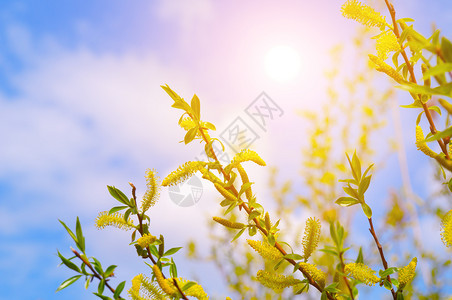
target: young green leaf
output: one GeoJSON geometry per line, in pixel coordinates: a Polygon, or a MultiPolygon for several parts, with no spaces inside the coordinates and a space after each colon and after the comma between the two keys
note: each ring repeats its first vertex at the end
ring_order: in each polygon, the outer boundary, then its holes
{"type": "Polygon", "coordinates": [[[124,288],[126,283],[126,281],[122,281],[124,282],[119,283],[115,290],[113,297],[115,299],[119,299],[120,297],[120,295],[124,288]]]}
{"type": "Polygon", "coordinates": [[[287,254],[283,256],[285,257],[284,258],[288,259],[297,260],[302,260],[303,258],[304,257],[298,254],[287,254]]]}
{"type": "Polygon", "coordinates": [[[185,291],[191,287],[197,284],[196,282],[190,281],[186,283],[181,289],[183,291],[185,291]]]}
{"type": "Polygon", "coordinates": [[[108,214],[112,214],[121,210],[128,208],[128,206],[117,206],[112,208],[111,208],[109,212],[108,213],[108,214]]]}
{"type": "Polygon", "coordinates": [[[77,217],[76,224],[76,230],[77,240],[76,244],[79,249],[84,253],[85,251],[85,239],[82,232],[82,228],[79,219],[79,217],[77,217]]]}
{"type": "Polygon", "coordinates": [[[372,216],[372,211],[370,207],[364,202],[362,203],[361,203],[363,211],[369,220],[372,216]]]}
{"type": "Polygon", "coordinates": [[[245,227],[241,229],[234,237],[231,241],[232,242],[234,241],[242,235],[246,228],[247,227],[245,227]]]}
{"type": "Polygon", "coordinates": [[[58,288],[57,288],[56,292],[57,292],[67,287],[77,281],[82,275],[76,275],[62,282],[58,288]]]}
{"type": "Polygon", "coordinates": [[[79,273],[81,273],[81,272],[78,266],[76,265],[68,259],[61,255],[61,254],[58,250],[58,255],[62,261],[62,263],[68,267],[69,268],[79,273]]]}
{"type": "Polygon", "coordinates": [[[350,197],[340,197],[334,202],[341,206],[346,207],[354,205],[360,203],[358,200],[350,197]]]}
{"type": "Polygon", "coordinates": [[[111,275],[111,273],[112,275],[114,271],[117,266],[116,265],[112,265],[108,267],[105,271],[105,277],[110,277],[111,275]]]}
{"type": "Polygon", "coordinates": [[[181,249],[183,248],[181,247],[174,247],[176,248],[172,248],[166,251],[163,255],[164,256],[168,256],[172,255],[176,253],[181,249]]]}
{"type": "Polygon", "coordinates": [[[191,106],[194,115],[197,120],[200,120],[200,101],[196,94],[195,93],[191,101],[191,106]]]}
{"type": "Polygon", "coordinates": [[[118,201],[122,203],[128,205],[126,206],[131,206],[131,203],[130,205],[129,200],[125,194],[114,186],[109,186],[107,185],[108,190],[111,195],[112,196],[118,201]]]}
{"type": "Polygon", "coordinates": [[[71,236],[75,243],[77,243],[77,237],[75,235],[67,226],[63,221],[59,220],[59,221],[64,227],[70,236],[71,236]]]}

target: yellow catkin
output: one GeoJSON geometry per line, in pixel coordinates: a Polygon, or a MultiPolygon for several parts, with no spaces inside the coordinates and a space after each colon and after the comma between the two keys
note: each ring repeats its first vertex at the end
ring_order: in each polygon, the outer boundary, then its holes
{"type": "Polygon", "coordinates": [[[132,279],[132,285],[131,289],[129,289],[128,293],[134,300],[153,299],[159,300],[168,299],[168,298],[165,294],[160,288],[156,282],[151,282],[150,279],[142,274],[139,274],[132,279]]]}
{"type": "Polygon", "coordinates": [[[192,176],[196,171],[200,171],[204,167],[205,163],[204,162],[196,161],[189,161],[184,164],[180,166],[179,166],[177,170],[172,172],[163,180],[162,184],[163,186],[167,186],[176,185],[182,182],[183,182],[192,176]]]}
{"type": "Polygon", "coordinates": [[[266,166],[266,164],[264,160],[254,151],[249,149],[245,149],[235,155],[233,159],[232,164],[236,165],[240,163],[248,161],[252,161],[257,164],[261,166],[266,166]]]}
{"type": "Polygon", "coordinates": [[[238,199],[232,193],[225,189],[222,185],[215,183],[214,185],[217,190],[222,196],[231,201],[235,201],[238,199]]]}
{"type": "Polygon", "coordinates": [[[282,259],[282,254],[274,247],[265,242],[258,241],[252,240],[247,240],[247,243],[257,252],[265,259],[272,261],[276,261],[282,259]]]}
{"type": "Polygon", "coordinates": [[[320,236],[321,225],[320,220],[319,220],[315,218],[308,218],[306,222],[306,226],[302,242],[303,247],[304,251],[304,259],[306,260],[310,257],[317,247],[319,242],[320,236]]]}
{"type": "Polygon", "coordinates": [[[350,263],[345,266],[344,270],[346,274],[366,284],[367,285],[372,286],[380,281],[380,279],[376,276],[375,275],[375,271],[366,265],[361,263],[350,263]]]}
{"type": "Polygon", "coordinates": [[[433,158],[435,158],[437,155],[434,151],[429,148],[424,140],[425,138],[422,129],[418,124],[416,127],[416,143],[417,149],[423,152],[424,154],[433,158]]]}
{"type": "Polygon", "coordinates": [[[150,244],[156,241],[157,239],[156,237],[150,234],[145,234],[137,240],[137,244],[142,248],[144,249],[145,248],[150,244]]]}
{"type": "Polygon", "coordinates": [[[443,242],[446,247],[452,247],[452,210],[451,210],[442,218],[441,227],[441,238],[443,242]]]}
{"type": "Polygon", "coordinates": [[[226,227],[233,229],[241,229],[246,226],[243,223],[233,222],[229,220],[218,217],[213,217],[213,220],[218,223],[226,227]]]}
{"type": "Polygon", "coordinates": [[[156,175],[156,171],[154,170],[148,169],[145,174],[147,189],[143,197],[142,207],[142,211],[144,212],[148,210],[151,206],[155,205],[159,195],[159,191],[158,178],[156,175]]]}
{"type": "Polygon", "coordinates": [[[388,58],[388,54],[393,51],[397,51],[400,50],[400,46],[394,33],[390,30],[389,30],[377,36],[376,45],[377,53],[379,58],[383,60],[385,60],[388,58]]]}
{"type": "Polygon", "coordinates": [[[399,284],[399,289],[401,289],[405,286],[412,281],[415,275],[415,271],[417,263],[417,259],[415,256],[408,265],[400,269],[398,273],[399,274],[398,278],[399,284]]]}
{"type": "Polygon", "coordinates": [[[370,54],[369,57],[370,61],[375,65],[375,69],[386,74],[396,81],[396,82],[401,83],[405,82],[405,81],[401,75],[394,69],[389,65],[385,63],[382,59],[374,55],[370,54]]]}
{"type": "MultiPolygon", "coordinates": [[[[249,179],[247,174],[244,168],[239,164],[237,165],[237,169],[241,177],[242,183],[242,184],[249,183],[249,179]]],[[[245,191],[245,193],[247,200],[251,201],[253,197],[252,189],[251,186],[245,191]]]]}
{"type": "Polygon", "coordinates": [[[312,278],[322,287],[324,287],[326,282],[326,274],[321,270],[316,267],[316,265],[308,263],[303,262],[299,262],[300,267],[306,272],[311,275],[312,278]]]}
{"type": "Polygon", "coordinates": [[[367,5],[365,5],[358,1],[354,0],[349,0],[342,5],[341,10],[343,16],[349,19],[352,19],[368,27],[377,27],[384,31],[386,24],[385,17],[371,7],[367,5]]]}
{"type": "Polygon", "coordinates": [[[95,221],[95,225],[98,229],[102,229],[106,227],[107,226],[111,226],[124,230],[136,229],[135,228],[132,220],[128,220],[127,223],[124,219],[124,215],[118,212],[112,214],[108,214],[108,211],[103,211],[102,213],[101,211],[95,221]]]}
{"type": "Polygon", "coordinates": [[[152,269],[153,269],[156,280],[160,287],[164,292],[170,296],[173,296],[177,294],[177,290],[164,278],[162,273],[161,272],[161,271],[157,265],[153,265],[152,269]]]}
{"type": "MultiPolygon", "coordinates": [[[[189,289],[184,290],[184,295],[194,297],[199,300],[208,300],[209,298],[203,289],[201,285],[197,284],[195,284],[188,288],[189,289]]],[[[175,278],[175,279],[177,283],[181,288],[190,281],[182,278],[177,277],[179,278],[175,278]]],[[[171,284],[172,286],[173,284],[173,279],[167,279],[171,284]]]]}
{"type": "Polygon", "coordinates": [[[275,273],[271,273],[263,270],[259,270],[257,273],[257,279],[261,284],[274,290],[278,292],[285,288],[292,286],[299,283],[301,281],[297,279],[296,279],[292,276],[287,276],[275,273]]]}

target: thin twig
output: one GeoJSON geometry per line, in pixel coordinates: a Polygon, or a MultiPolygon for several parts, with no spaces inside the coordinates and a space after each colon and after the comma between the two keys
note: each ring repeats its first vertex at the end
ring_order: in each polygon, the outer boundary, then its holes
{"type": "MultiPolygon", "coordinates": [[[[351,299],[354,300],[353,292],[348,281],[348,278],[345,276],[343,276],[344,281],[349,291],[351,299]]],[[[344,273],[345,273],[345,269],[344,268],[345,264],[343,258],[343,252],[340,252],[339,255],[339,257],[341,265],[341,272],[344,273]]]]}
{"type": "MultiPolygon", "coordinates": [[[[71,251],[84,263],[85,263],[93,273],[93,276],[101,281],[104,278],[98,274],[92,266],[90,262],[89,261],[84,259],[76,250],[71,247],[71,251]]],[[[115,289],[110,286],[107,281],[108,280],[105,280],[105,284],[110,291],[114,294],[115,293],[115,289]]],[[[125,299],[120,297],[119,299],[125,299]]]]}
{"type": "MultiPolygon", "coordinates": [[[[172,278],[175,286],[181,295],[182,299],[189,300],[185,294],[183,292],[179,286],[175,278],[172,278]]],[[[139,222],[139,233],[140,233],[142,237],[144,232],[143,229],[142,218],[139,212],[137,210],[137,215],[139,222]]],[[[137,206],[136,193],[136,188],[133,184],[129,182],[132,188],[132,194],[135,206],[136,208],[137,206]]],[[[153,257],[149,247],[148,245],[146,248],[148,255],[149,258],[155,266],[157,263],[153,257]]],[[[166,278],[162,271],[162,275],[166,280],[166,278]]]]}
{"type": "MultiPolygon", "coordinates": [[[[298,270],[302,272],[312,286],[313,286],[321,292],[325,290],[320,286],[319,286],[309,273],[305,271],[299,265],[298,270]]],[[[229,174],[226,173],[222,165],[219,161],[213,149],[211,144],[209,151],[210,151],[214,160],[218,163],[219,169],[223,175],[226,180],[229,180],[230,178],[229,174]]],[[[268,235],[267,230],[262,227],[259,222],[257,218],[252,219],[255,223],[257,228],[266,236],[268,235]]],[[[238,207],[244,209],[249,216],[252,210],[247,206],[245,202],[243,202],[239,199],[241,203],[238,207]]],[[[288,254],[276,240],[274,247],[278,249],[284,256],[288,254]]],[[[205,143],[208,144],[210,141],[204,132],[204,130],[201,126],[199,130],[205,143]]],[[[233,185],[227,189],[230,189],[236,197],[239,193],[233,185]]],[[[288,262],[295,266],[296,262],[292,259],[285,258],[288,262]]],[[[328,292],[326,292],[327,298],[331,300],[336,299],[328,292]]],[[[190,114],[188,115],[194,120],[196,119],[190,114]]]]}
{"type": "MultiPolygon", "coordinates": [[[[370,226],[369,230],[373,237],[377,246],[383,265],[386,271],[387,268],[388,270],[388,265],[386,260],[384,254],[382,247],[379,241],[375,232],[372,220],[372,218],[368,218],[368,219],[370,226]]],[[[394,300],[398,299],[396,298],[397,296],[393,288],[391,288],[391,292],[393,296],[394,300]]],[[[389,275],[386,278],[391,284],[392,285],[391,279],[389,275]]]]}
{"type": "MultiPolygon", "coordinates": [[[[395,16],[396,12],[393,6],[389,1],[390,0],[385,0],[386,5],[390,13],[393,25],[393,31],[397,38],[400,38],[399,28],[395,16]]],[[[407,67],[410,74],[410,82],[417,84],[416,78],[415,76],[413,67],[410,62],[404,48],[400,46],[401,50],[401,53],[405,61],[407,67]]],[[[424,112],[430,125],[430,130],[432,134],[438,133],[434,123],[433,119],[426,103],[424,103],[421,101],[424,112]]],[[[437,141],[442,151],[445,155],[446,159],[450,159],[448,151],[444,139],[438,139],[437,141]]],[[[421,99],[420,95],[417,96],[421,99]]]]}

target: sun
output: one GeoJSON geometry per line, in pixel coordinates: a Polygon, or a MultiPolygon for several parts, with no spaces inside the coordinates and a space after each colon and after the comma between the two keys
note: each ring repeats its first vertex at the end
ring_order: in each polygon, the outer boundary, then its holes
{"type": "Polygon", "coordinates": [[[301,62],[299,54],[295,49],[289,46],[284,45],[280,45],[270,49],[266,56],[265,61],[265,66],[267,74],[274,79],[278,81],[288,81],[296,77],[300,73],[301,62]]]}

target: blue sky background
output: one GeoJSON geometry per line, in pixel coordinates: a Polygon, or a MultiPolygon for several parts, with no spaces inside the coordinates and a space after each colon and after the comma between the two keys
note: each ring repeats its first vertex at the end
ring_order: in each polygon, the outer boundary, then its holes
{"type": "MultiPolygon", "coordinates": [[[[117,281],[130,280],[135,274],[148,271],[135,258],[133,249],[128,246],[129,234],[115,230],[98,231],[92,226],[97,213],[114,205],[105,185],[114,185],[126,191],[131,180],[143,194],[145,169],[155,167],[163,177],[182,163],[198,155],[202,149],[199,145],[188,147],[178,143],[184,136],[176,124],[180,113],[170,108],[171,101],[158,86],[166,82],[187,99],[195,92],[201,100],[202,113],[207,121],[213,121],[219,129],[224,128],[264,90],[285,110],[284,116],[253,146],[269,164],[282,166],[286,177],[298,175],[302,141],[280,134],[281,130],[298,136],[304,125],[294,112],[298,109],[315,108],[317,102],[326,97],[323,73],[328,67],[328,50],[337,43],[350,43],[357,24],[341,17],[340,8],[343,1],[232,1],[216,2],[207,0],[173,1],[55,1],[1,1],[0,8],[0,288],[0,299],[95,299],[78,283],[59,293],[54,292],[57,286],[72,273],[64,268],[58,268],[57,248],[67,256],[72,242],[56,219],[62,219],[73,228],[76,216],[81,218],[87,239],[87,252],[107,264],[118,264],[117,281]],[[264,71],[264,56],[271,48],[281,44],[289,45],[300,52],[303,69],[297,78],[286,82],[276,82],[264,71]]],[[[184,208],[173,205],[164,189],[160,202],[151,212],[152,226],[166,237],[169,246],[183,246],[188,239],[196,237],[207,250],[206,216],[217,212],[214,193],[206,187],[205,195],[196,207],[184,208]]],[[[452,5],[447,1],[405,1],[396,2],[398,16],[416,18],[416,28],[428,36],[433,20],[446,36],[452,37],[452,5]]],[[[227,295],[219,275],[212,265],[195,265],[178,255],[180,272],[184,277],[198,278],[210,295],[227,295]]],[[[411,175],[417,193],[426,195],[421,172],[429,171],[429,163],[414,149],[412,127],[416,115],[404,112],[403,125],[410,130],[406,137],[407,156],[419,163],[411,175]]],[[[400,174],[386,171],[376,183],[383,189],[400,186],[400,174]]],[[[256,169],[252,176],[258,181],[267,181],[267,174],[256,169]]],[[[441,247],[438,233],[431,240],[430,247],[441,247]]],[[[394,155],[386,165],[397,168],[397,161],[394,155]]],[[[431,223],[434,228],[423,228],[426,232],[439,230],[438,224],[431,223]]],[[[406,104],[407,100],[401,96],[398,102],[406,104]]]]}

